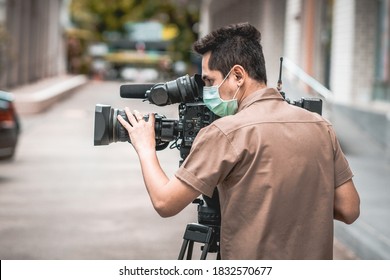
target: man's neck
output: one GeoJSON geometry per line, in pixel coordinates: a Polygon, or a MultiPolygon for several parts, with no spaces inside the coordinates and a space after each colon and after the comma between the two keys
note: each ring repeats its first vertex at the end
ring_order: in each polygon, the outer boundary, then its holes
{"type": "Polygon", "coordinates": [[[267,85],[264,83],[253,80],[251,80],[243,90],[243,94],[241,95],[240,100],[241,101],[247,97],[262,89],[267,88],[267,85]]]}

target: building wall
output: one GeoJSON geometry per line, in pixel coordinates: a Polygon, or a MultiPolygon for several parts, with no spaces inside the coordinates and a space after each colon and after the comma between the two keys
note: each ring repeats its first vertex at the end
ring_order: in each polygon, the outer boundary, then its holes
{"type": "Polygon", "coordinates": [[[260,19],[260,23],[259,27],[262,32],[263,40],[263,49],[266,62],[267,75],[268,79],[268,86],[272,87],[276,87],[279,74],[280,57],[282,57],[284,52],[284,36],[286,5],[285,0],[264,0],[260,8],[261,12],[260,19]]]}
{"type": "Polygon", "coordinates": [[[215,1],[210,1],[210,28],[213,29],[232,23],[244,22],[248,22],[254,25],[258,26],[259,21],[260,7],[261,1],[251,0],[234,1],[234,0],[217,1],[213,0],[215,1]]]}
{"type": "Polygon", "coordinates": [[[299,65],[301,61],[300,59],[301,55],[301,23],[301,18],[302,0],[287,0],[286,11],[285,29],[284,42],[284,56],[290,59],[294,63],[299,65]]]}
{"type": "Polygon", "coordinates": [[[331,16],[329,4],[331,0],[318,1],[312,0],[287,0],[284,40],[284,56],[300,67],[308,74],[324,85],[328,86],[329,82],[329,61],[331,32],[330,24],[331,16]]]}
{"type": "Polygon", "coordinates": [[[63,32],[60,20],[62,5],[62,0],[37,0],[33,1],[15,0],[6,0],[6,15],[5,24],[7,35],[7,51],[1,54],[3,56],[0,61],[4,64],[0,81],[0,87],[5,88],[10,88],[33,82],[43,78],[59,75],[65,73],[65,50],[63,32]]]}
{"type": "Polygon", "coordinates": [[[331,88],[335,95],[336,101],[345,104],[357,104],[371,100],[373,88],[375,71],[375,48],[377,24],[376,18],[377,12],[377,1],[361,0],[352,1],[348,0],[337,0],[334,6],[333,39],[332,49],[331,88]]]}
{"type": "Polygon", "coordinates": [[[390,0],[377,0],[378,4],[377,10],[378,9],[376,21],[377,21],[377,32],[376,45],[375,71],[374,94],[375,99],[390,101],[390,46],[390,0]]]}
{"type": "Polygon", "coordinates": [[[341,103],[348,103],[352,98],[352,82],[353,74],[352,70],[354,66],[354,55],[355,25],[354,26],[355,16],[354,12],[355,8],[355,1],[347,0],[337,0],[334,5],[334,17],[332,29],[333,31],[332,41],[331,78],[331,89],[335,95],[335,100],[341,103]]]}
{"type": "Polygon", "coordinates": [[[6,8],[5,4],[6,4],[5,0],[0,0],[0,25],[4,24],[6,16],[5,18],[5,15],[6,8]]]}
{"type": "Polygon", "coordinates": [[[261,1],[255,0],[240,0],[242,1],[230,0],[221,1],[215,0],[206,0],[202,2],[202,20],[201,24],[202,28],[201,35],[205,35],[211,31],[227,24],[243,22],[248,22],[257,27],[260,31],[262,35],[262,40],[263,50],[266,62],[268,82],[269,86],[276,86],[277,78],[279,71],[279,58],[283,53],[284,20],[285,16],[285,0],[265,0],[261,1]]]}
{"type": "Polygon", "coordinates": [[[355,28],[354,53],[354,57],[353,59],[354,63],[352,81],[353,81],[352,92],[353,100],[351,101],[361,104],[365,104],[370,101],[372,98],[375,73],[375,61],[377,29],[378,2],[369,0],[357,0],[355,7],[355,28]]]}

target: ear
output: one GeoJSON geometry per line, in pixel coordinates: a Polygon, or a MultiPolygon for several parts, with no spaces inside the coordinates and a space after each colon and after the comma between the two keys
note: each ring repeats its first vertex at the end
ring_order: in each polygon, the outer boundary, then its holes
{"type": "Polygon", "coordinates": [[[237,85],[241,86],[246,77],[247,74],[244,68],[240,65],[234,65],[233,67],[233,71],[232,71],[234,76],[236,80],[239,84],[237,85]]]}

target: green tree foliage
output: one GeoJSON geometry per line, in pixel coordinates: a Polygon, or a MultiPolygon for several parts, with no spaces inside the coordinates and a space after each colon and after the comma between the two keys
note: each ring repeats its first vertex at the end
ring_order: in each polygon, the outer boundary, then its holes
{"type": "Polygon", "coordinates": [[[149,20],[157,20],[165,25],[174,25],[179,30],[178,35],[173,41],[172,50],[181,54],[178,59],[188,60],[190,52],[191,45],[196,39],[197,34],[194,30],[194,26],[199,20],[199,1],[189,0],[72,0],[70,6],[71,18],[76,27],[92,31],[96,38],[103,39],[103,32],[112,31],[124,33],[124,29],[125,23],[149,20]]]}

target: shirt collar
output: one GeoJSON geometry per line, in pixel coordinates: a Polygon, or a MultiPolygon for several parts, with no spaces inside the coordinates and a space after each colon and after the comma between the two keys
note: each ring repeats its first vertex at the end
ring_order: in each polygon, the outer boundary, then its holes
{"type": "Polygon", "coordinates": [[[277,89],[273,88],[264,88],[254,92],[242,100],[239,105],[238,111],[240,111],[248,107],[254,103],[259,101],[271,99],[280,100],[284,100],[282,96],[277,89]]]}

